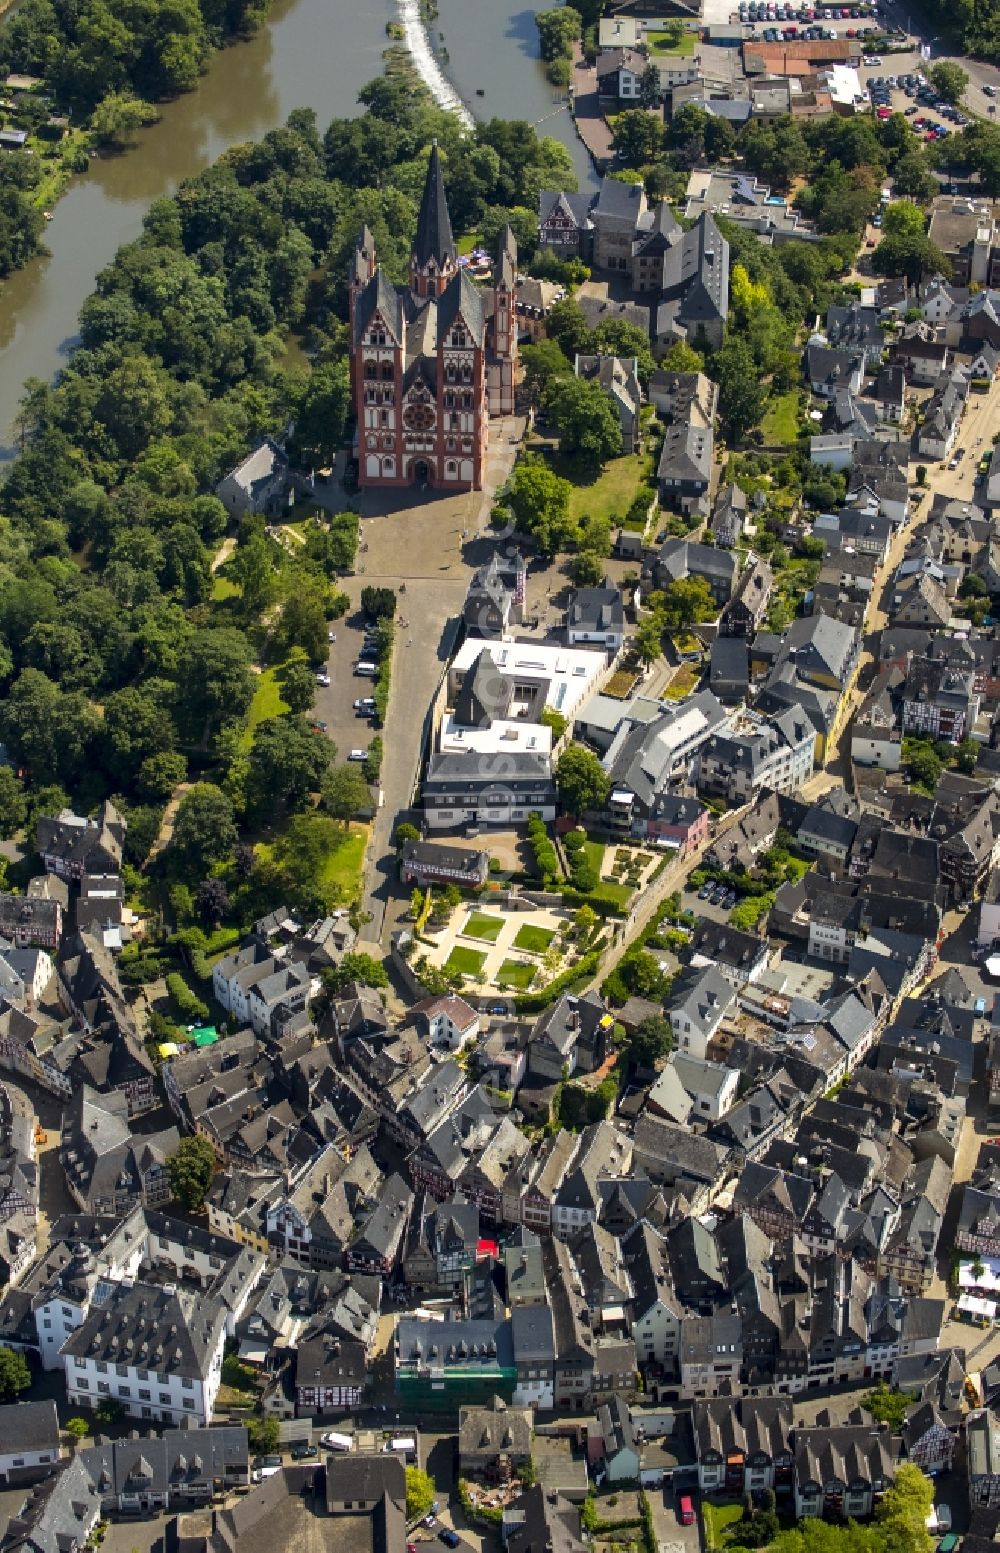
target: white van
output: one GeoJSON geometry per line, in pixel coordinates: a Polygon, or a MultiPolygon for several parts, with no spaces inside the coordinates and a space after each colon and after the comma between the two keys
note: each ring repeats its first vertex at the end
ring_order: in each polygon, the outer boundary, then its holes
{"type": "Polygon", "coordinates": [[[326,1449],[335,1452],[347,1452],[351,1451],[353,1443],[351,1436],[341,1433],[329,1432],[321,1435],[320,1444],[326,1449]]]}
{"type": "Polygon", "coordinates": [[[354,667],[354,674],[372,678],[377,677],[378,670],[376,664],[364,662],[357,662],[354,667]]]}

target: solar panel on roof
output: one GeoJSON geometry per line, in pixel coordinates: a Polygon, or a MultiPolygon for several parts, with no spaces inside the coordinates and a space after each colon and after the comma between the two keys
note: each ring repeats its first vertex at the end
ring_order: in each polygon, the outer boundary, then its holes
{"type": "Polygon", "coordinates": [[[757,205],[758,200],[751,183],[746,177],[738,176],[735,183],[735,198],[752,205],[757,205]]]}

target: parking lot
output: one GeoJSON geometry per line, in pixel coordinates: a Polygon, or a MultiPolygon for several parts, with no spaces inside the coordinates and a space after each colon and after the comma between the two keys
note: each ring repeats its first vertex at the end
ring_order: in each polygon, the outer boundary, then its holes
{"type": "MultiPolygon", "coordinates": [[[[352,749],[367,749],[377,729],[373,719],[359,716],[352,705],[356,699],[373,697],[374,679],[355,675],[354,666],[364,642],[364,619],[358,607],[330,627],[337,640],[330,644],[326,670],[330,681],[329,685],[317,684],[312,718],[326,724],[325,731],[336,747],[338,761],[345,761],[352,749]]],[[[355,601],[359,600],[361,583],[358,579],[349,579],[346,586],[355,601]]]]}
{"type": "Polygon", "coordinates": [[[697,917],[703,918],[722,923],[727,922],[731,911],[736,902],[736,898],[732,891],[726,896],[725,902],[717,898],[718,892],[711,898],[701,896],[698,891],[686,890],[681,895],[682,909],[690,911],[697,917]],[[729,904],[731,894],[732,900],[729,904]]]}

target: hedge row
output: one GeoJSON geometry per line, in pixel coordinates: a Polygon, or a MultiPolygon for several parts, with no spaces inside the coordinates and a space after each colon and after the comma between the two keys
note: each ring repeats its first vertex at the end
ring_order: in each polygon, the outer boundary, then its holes
{"type": "Polygon", "coordinates": [[[578,985],[584,985],[596,975],[600,958],[599,953],[591,951],[579,960],[575,966],[569,968],[551,981],[547,986],[536,993],[526,993],[515,996],[514,1004],[516,1013],[527,1013],[540,1012],[565,992],[574,990],[578,985]]]}

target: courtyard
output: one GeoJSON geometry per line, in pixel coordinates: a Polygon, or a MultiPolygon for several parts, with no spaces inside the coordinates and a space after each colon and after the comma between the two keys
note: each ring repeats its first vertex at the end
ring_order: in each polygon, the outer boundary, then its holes
{"type": "Polygon", "coordinates": [[[478,984],[521,992],[539,986],[566,967],[572,952],[573,912],[538,906],[527,910],[506,910],[498,906],[472,907],[463,905],[454,912],[449,922],[435,933],[428,933],[427,959],[431,964],[461,975],[478,984]]]}

